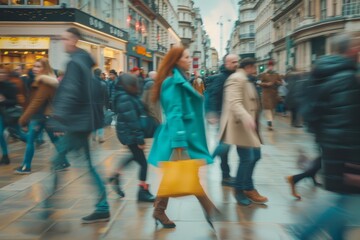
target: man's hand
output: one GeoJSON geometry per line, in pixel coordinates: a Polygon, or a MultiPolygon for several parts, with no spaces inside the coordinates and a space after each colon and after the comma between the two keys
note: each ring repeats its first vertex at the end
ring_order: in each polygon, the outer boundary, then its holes
{"type": "Polygon", "coordinates": [[[0,102],[2,102],[6,100],[5,96],[1,94],[0,95],[0,102]]]}
{"type": "Polygon", "coordinates": [[[256,127],[256,123],[254,119],[249,115],[250,116],[246,117],[243,121],[243,125],[244,123],[245,128],[248,128],[255,131],[257,126],[256,127]]]}

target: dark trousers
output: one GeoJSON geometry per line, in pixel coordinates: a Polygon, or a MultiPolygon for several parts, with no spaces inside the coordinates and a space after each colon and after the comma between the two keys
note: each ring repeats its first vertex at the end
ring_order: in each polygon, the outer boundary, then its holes
{"type": "Polygon", "coordinates": [[[216,149],[215,150],[212,157],[214,158],[217,156],[219,156],[221,160],[221,162],[222,178],[225,179],[230,177],[230,168],[228,162],[228,157],[230,146],[230,145],[220,142],[216,149]]]}
{"type": "Polygon", "coordinates": [[[74,150],[83,149],[85,158],[88,164],[88,169],[90,174],[91,180],[91,186],[95,186],[97,191],[97,202],[95,207],[97,212],[109,212],[109,206],[107,201],[106,190],[105,186],[101,178],[92,163],[90,152],[89,140],[88,139],[91,133],[92,132],[67,132],[63,137],[59,139],[57,153],[53,159],[52,165],[53,165],[54,177],[53,194],[57,189],[60,175],[62,174],[55,171],[55,167],[64,162],[67,153],[74,150]]]}
{"type": "Polygon", "coordinates": [[[147,177],[147,169],[148,167],[146,158],[143,150],[138,147],[137,144],[130,144],[132,145],[127,145],[127,146],[132,153],[133,156],[132,156],[125,160],[127,161],[122,162],[120,167],[123,168],[127,166],[131,161],[135,161],[136,162],[140,165],[139,180],[142,181],[146,181],[147,177]]]}
{"type": "Polygon", "coordinates": [[[304,172],[300,174],[294,175],[293,178],[294,184],[295,184],[301,180],[308,177],[314,178],[316,174],[321,168],[321,157],[319,156],[314,160],[312,164],[313,164],[309,169],[304,172]]]}
{"type": "Polygon", "coordinates": [[[238,146],[237,149],[238,154],[240,159],[240,162],[236,178],[236,183],[235,188],[238,190],[253,190],[255,189],[254,184],[252,177],[256,163],[261,157],[261,152],[260,148],[247,148],[238,146]]]}

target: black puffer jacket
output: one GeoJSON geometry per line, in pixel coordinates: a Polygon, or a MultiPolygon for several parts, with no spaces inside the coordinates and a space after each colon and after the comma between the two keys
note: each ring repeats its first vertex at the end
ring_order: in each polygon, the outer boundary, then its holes
{"type": "MultiPolygon", "coordinates": [[[[114,110],[117,115],[116,131],[119,141],[124,145],[128,145],[135,144],[142,145],[145,143],[144,138],[144,133],[141,127],[140,118],[140,107],[142,103],[138,96],[138,91],[130,92],[124,88],[122,79],[119,77],[119,85],[116,86],[116,92],[114,100],[114,110]]],[[[134,80],[137,81],[137,79],[134,80]]]]}
{"type": "Polygon", "coordinates": [[[7,108],[15,106],[17,103],[17,96],[16,98],[17,91],[16,86],[10,82],[6,81],[2,82],[0,82],[0,95],[3,95],[5,99],[4,101],[0,102],[0,108],[7,108]]]}
{"type": "Polygon", "coordinates": [[[220,73],[210,77],[208,79],[206,82],[206,89],[209,100],[208,105],[209,103],[209,112],[217,113],[217,114],[221,115],[223,99],[223,92],[224,84],[227,79],[230,75],[234,73],[234,71],[230,71],[226,69],[224,65],[223,64],[220,68],[220,73]]]}
{"type": "Polygon", "coordinates": [[[340,56],[334,55],[332,56],[326,56],[318,60],[312,72],[307,86],[308,102],[304,117],[310,128],[315,134],[316,140],[323,149],[323,164],[326,189],[338,192],[349,190],[343,183],[344,166],[345,162],[350,162],[360,164],[360,86],[356,80],[356,74],[357,70],[356,63],[350,59],[340,56]],[[339,156],[330,151],[341,152],[339,156]]]}
{"type": "Polygon", "coordinates": [[[95,63],[89,54],[85,50],[79,49],[77,51],[71,54],[71,59],[67,65],[64,77],[63,77],[53,101],[53,117],[49,123],[49,127],[57,131],[82,132],[89,132],[102,127],[104,119],[102,94],[100,90],[101,86],[100,82],[93,79],[91,68],[93,67],[95,63]]]}

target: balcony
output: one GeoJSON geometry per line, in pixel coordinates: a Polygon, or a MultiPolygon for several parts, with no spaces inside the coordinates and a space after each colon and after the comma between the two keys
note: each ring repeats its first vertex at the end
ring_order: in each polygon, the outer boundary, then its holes
{"type": "Polygon", "coordinates": [[[239,37],[241,39],[246,39],[255,38],[255,33],[246,33],[244,34],[240,34],[239,37]]]}

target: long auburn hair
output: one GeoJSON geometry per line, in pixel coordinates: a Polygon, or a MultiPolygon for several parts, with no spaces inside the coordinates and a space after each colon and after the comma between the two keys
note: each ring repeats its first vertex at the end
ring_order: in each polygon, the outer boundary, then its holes
{"type": "Polygon", "coordinates": [[[176,66],[177,63],[181,57],[182,57],[183,53],[186,49],[183,45],[175,45],[177,46],[173,46],[165,56],[158,69],[158,72],[155,81],[152,93],[152,100],[153,102],[157,102],[159,100],[160,96],[161,88],[162,84],[167,77],[172,75],[172,71],[176,66]]]}
{"type": "Polygon", "coordinates": [[[49,60],[47,58],[43,57],[44,58],[37,59],[36,62],[39,62],[42,66],[44,70],[43,69],[43,74],[45,75],[52,76],[56,76],[51,66],[50,65],[49,60]]]}

